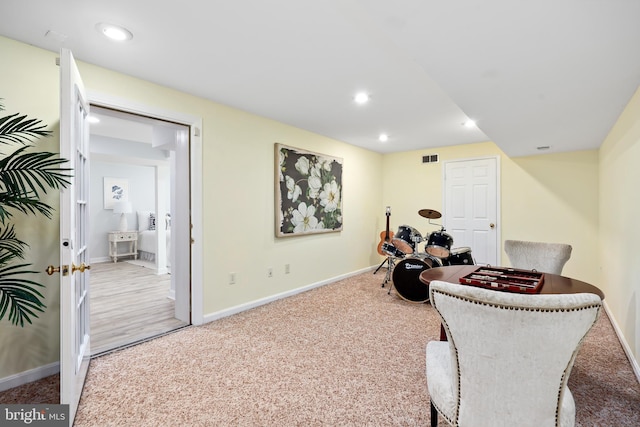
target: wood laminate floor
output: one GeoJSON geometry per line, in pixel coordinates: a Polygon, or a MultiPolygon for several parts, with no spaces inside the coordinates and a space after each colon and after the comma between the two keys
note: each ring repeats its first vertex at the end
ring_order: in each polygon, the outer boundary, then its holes
{"type": "Polygon", "coordinates": [[[170,285],[170,274],[156,275],[153,270],[123,261],[115,263],[109,262],[92,264],[91,269],[90,284],[91,288],[90,299],[91,354],[95,355],[151,338],[188,325],[174,317],[174,301],[168,297],[170,285]]]}

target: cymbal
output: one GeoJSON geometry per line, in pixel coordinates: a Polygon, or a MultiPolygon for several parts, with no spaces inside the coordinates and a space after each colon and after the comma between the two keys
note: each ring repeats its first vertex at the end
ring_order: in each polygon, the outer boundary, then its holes
{"type": "Polygon", "coordinates": [[[442,216],[440,212],[430,209],[422,209],[418,211],[418,212],[420,216],[431,219],[436,219],[441,217],[442,216]]]}

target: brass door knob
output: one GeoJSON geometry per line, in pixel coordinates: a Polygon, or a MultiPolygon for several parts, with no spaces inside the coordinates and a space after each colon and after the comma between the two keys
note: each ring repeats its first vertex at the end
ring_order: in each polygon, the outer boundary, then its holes
{"type": "Polygon", "coordinates": [[[60,272],[60,267],[54,267],[53,265],[49,265],[46,269],[45,272],[49,275],[51,275],[56,272],[60,272]]]}
{"type": "Polygon", "coordinates": [[[491,229],[495,228],[495,224],[494,223],[490,223],[490,227],[491,229]]]}
{"type": "Polygon", "coordinates": [[[83,263],[82,262],[80,266],[76,266],[75,264],[72,264],[72,269],[71,267],[72,273],[72,274],[76,271],[80,271],[82,274],[85,270],[89,270],[91,267],[90,265],[86,265],[83,263]]]}
{"type": "Polygon", "coordinates": [[[48,275],[52,275],[54,273],[58,273],[62,271],[63,276],[66,276],[68,273],[68,265],[64,265],[61,267],[54,267],[53,265],[49,265],[45,270],[45,271],[48,275]]]}

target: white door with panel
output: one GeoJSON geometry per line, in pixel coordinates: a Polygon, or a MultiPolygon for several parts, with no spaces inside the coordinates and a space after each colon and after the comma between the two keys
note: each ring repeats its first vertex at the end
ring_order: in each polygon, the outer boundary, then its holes
{"type": "Polygon", "coordinates": [[[61,321],[60,330],[60,402],[70,406],[70,425],[72,425],[77,409],[89,364],[90,348],[89,309],[89,257],[88,253],[89,183],[89,126],[86,119],[89,113],[89,107],[86,101],[85,90],[72,54],[69,50],[62,48],[60,58],[61,88],[60,133],[60,156],[69,160],[69,166],[72,170],[71,186],[61,191],[60,206],[60,310],[61,321]]]}
{"type": "Polygon", "coordinates": [[[499,157],[445,162],[444,167],[444,223],[446,230],[454,239],[453,248],[469,247],[476,264],[487,265],[499,265],[499,241],[500,237],[499,228],[499,175],[498,171],[499,157]]]}

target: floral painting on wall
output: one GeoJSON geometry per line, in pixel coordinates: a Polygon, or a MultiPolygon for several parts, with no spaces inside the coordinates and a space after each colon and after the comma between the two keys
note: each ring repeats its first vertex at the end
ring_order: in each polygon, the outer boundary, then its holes
{"type": "Polygon", "coordinates": [[[342,205],[342,179],[343,163],[342,159],[322,154],[306,151],[276,143],[275,148],[276,171],[275,175],[276,185],[275,191],[276,197],[276,237],[285,237],[298,235],[341,231],[343,226],[342,205]]]}

